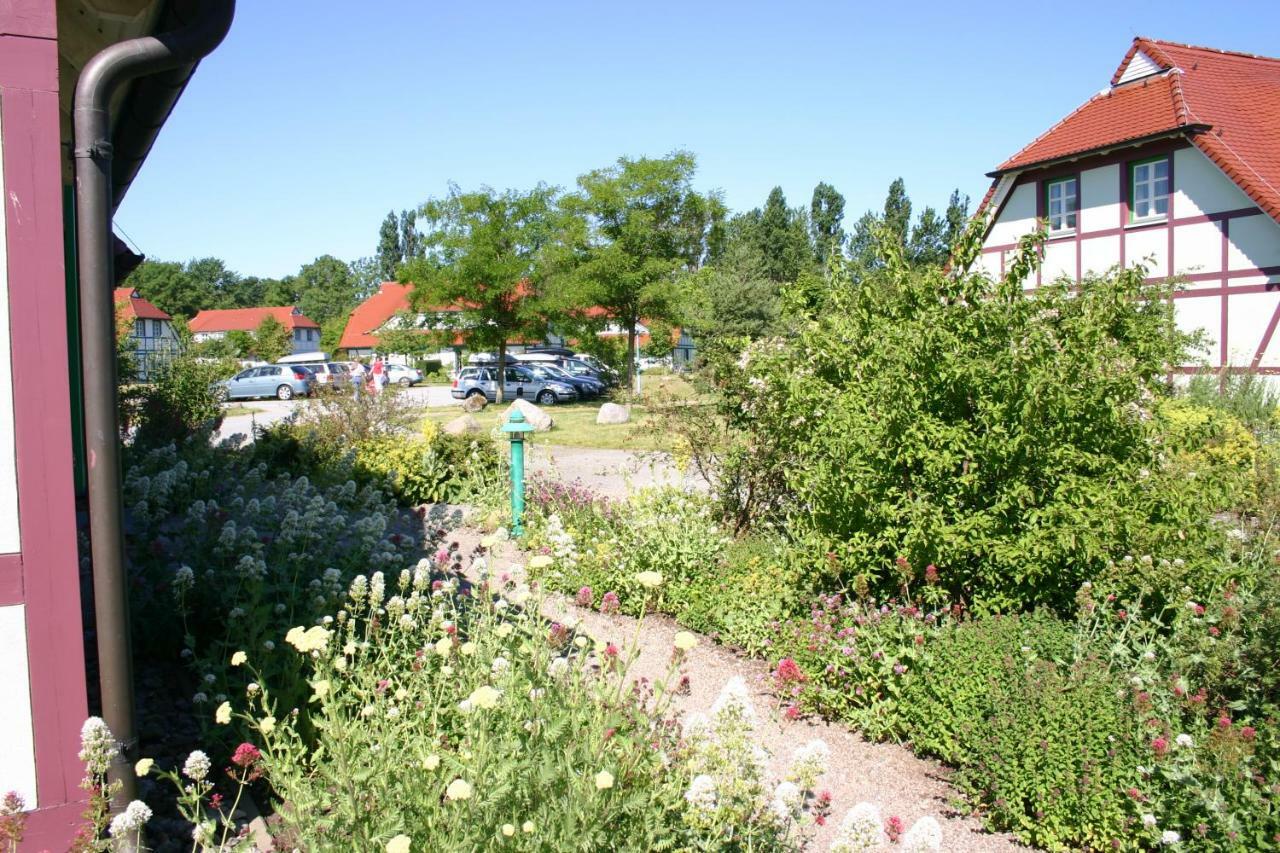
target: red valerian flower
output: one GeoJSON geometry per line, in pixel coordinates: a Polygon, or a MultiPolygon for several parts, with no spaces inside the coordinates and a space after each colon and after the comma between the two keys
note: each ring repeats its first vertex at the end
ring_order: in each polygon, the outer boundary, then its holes
{"type": "Polygon", "coordinates": [[[616,593],[610,591],[603,595],[599,609],[602,614],[610,614],[615,613],[619,610],[620,604],[620,600],[616,593]]]}
{"type": "Polygon", "coordinates": [[[590,586],[583,586],[578,592],[576,596],[575,602],[578,606],[586,608],[591,607],[593,600],[593,592],[590,586]]]}
{"type": "Polygon", "coordinates": [[[896,844],[900,839],[904,831],[904,824],[901,818],[896,815],[892,815],[887,820],[884,828],[887,836],[890,842],[896,844]]]}
{"type": "Polygon", "coordinates": [[[803,671],[794,659],[788,657],[780,660],[775,672],[775,677],[780,683],[785,684],[796,682],[802,683],[807,681],[807,677],[803,671]]]}
{"type": "Polygon", "coordinates": [[[1151,747],[1157,756],[1162,756],[1168,751],[1168,740],[1160,735],[1152,740],[1151,747]]]}
{"type": "Polygon", "coordinates": [[[236,748],[231,760],[233,764],[244,769],[249,769],[262,759],[262,755],[259,749],[255,746],[246,742],[236,748]]]}

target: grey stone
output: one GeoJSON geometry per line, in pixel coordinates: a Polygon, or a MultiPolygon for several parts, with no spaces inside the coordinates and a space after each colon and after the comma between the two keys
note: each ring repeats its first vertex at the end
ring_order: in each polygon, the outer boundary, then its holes
{"type": "Polygon", "coordinates": [[[475,394],[466,398],[462,405],[463,410],[469,413],[482,411],[488,404],[486,397],[481,394],[475,394]]]}
{"type": "Polygon", "coordinates": [[[462,435],[480,433],[484,431],[483,425],[471,414],[464,414],[451,420],[442,427],[444,433],[452,435],[462,435]]]}
{"type": "Polygon", "coordinates": [[[597,414],[596,424],[624,424],[629,422],[630,418],[630,406],[611,403],[604,403],[597,414]]]}
{"type": "Polygon", "coordinates": [[[516,410],[520,411],[527,422],[538,432],[547,432],[554,426],[552,417],[534,404],[524,399],[517,399],[508,407],[503,416],[504,423],[509,419],[512,412],[516,410]]]}

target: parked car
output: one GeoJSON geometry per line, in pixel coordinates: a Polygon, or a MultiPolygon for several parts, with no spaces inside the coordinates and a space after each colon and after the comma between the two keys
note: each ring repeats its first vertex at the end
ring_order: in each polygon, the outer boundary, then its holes
{"type": "Polygon", "coordinates": [[[423,381],[423,374],[415,368],[398,364],[386,364],[385,367],[389,383],[396,383],[403,387],[409,387],[423,381]]]}
{"type": "Polygon", "coordinates": [[[578,392],[580,398],[589,399],[594,398],[604,393],[608,389],[604,382],[585,376],[574,376],[553,363],[526,362],[520,365],[537,379],[547,382],[561,382],[573,386],[578,392]]]}
{"type": "Polygon", "coordinates": [[[276,365],[291,367],[302,367],[310,371],[315,377],[316,385],[320,387],[340,387],[348,383],[348,374],[349,370],[346,364],[342,362],[330,362],[326,361],[312,362],[280,361],[276,365]]]}
{"type": "Polygon", "coordinates": [[[288,400],[299,395],[310,395],[316,387],[316,379],[311,371],[300,365],[277,365],[253,366],[216,385],[224,399],[245,399],[257,397],[275,397],[281,400],[288,400]]]}
{"type": "MultiPolygon", "coordinates": [[[[546,381],[536,378],[524,367],[506,367],[505,371],[504,398],[509,401],[519,398],[529,399],[540,405],[552,405],[559,402],[572,402],[578,399],[578,391],[569,383],[557,381],[546,381]]],[[[469,366],[462,369],[453,383],[451,394],[455,399],[463,399],[476,395],[483,395],[490,402],[497,401],[497,367],[485,367],[469,366]]]]}
{"type": "Polygon", "coordinates": [[[531,355],[537,354],[542,355],[551,355],[557,357],[574,357],[575,353],[572,349],[560,346],[536,346],[527,348],[525,352],[531,355]]]}
{"type": "Polygon", "coordinates": [[[572,376],[589,378],[608,386],[617,384],[613,376],[601,372],[586,362],[577,358],[563,358],[557,363],[559,367],[572,376]]]}

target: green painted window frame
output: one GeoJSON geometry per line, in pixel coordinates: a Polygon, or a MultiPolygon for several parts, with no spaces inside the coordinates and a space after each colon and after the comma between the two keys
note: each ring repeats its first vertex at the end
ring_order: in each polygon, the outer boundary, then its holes
{"type": "MultiPolygon", "coordinates": [[[[1139,160],[1131,161],[1127,164],[1128,174],[1127,186],[1128,222],[1132,224],[1155,223],[1166,221],[1168,217],[1168,212],[1173,194],[1172,173],[1172,154],[1164,154],[1139,160]],[[1138,167],[1163,161],[1168,163],[1166,173],[1167,191],[1165,196],[1166,202],[1166,211],[1162,213],[1153,213],[1144,217],[1139,217],[1135,215],[1136,172],[1138,167]]],[[[1154,210],[1155,196],[1151,199],[1154,210]]]]}
{"type": "Polygon", "coordinates": [[[1070,174],[1043,181],[1045,220],[1049,237],[1072,235],[1078,231],[1080,223],[1081,198],[1080,193],[1081,186],[1080,173],[1070,174]],[[1052,215],[1050,203],[1051,187],[1056,184],[1062,184],[1073,180],[1075,184],[1075,192],[1074,196],[1076,205],[1075,210],[1070,213],[1064,213],[1064,227],[1059,229],[1052,229],[1052,215]],[[1075,224],[1070,226],[1065,225],[1065,220],[1073,214],[1075,218],[1075,224]]]}

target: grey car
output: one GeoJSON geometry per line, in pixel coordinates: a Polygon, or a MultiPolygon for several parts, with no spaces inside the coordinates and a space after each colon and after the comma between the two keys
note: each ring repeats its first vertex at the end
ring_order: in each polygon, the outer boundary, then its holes
{"type": "Polygon", "coordinates": [[[297,362],[278,365],[284,367],[300,366],[305,368],[313,374],[316,386],[331,386],[338,389],[349,384],[348,369],[344,363],[338,362],[297,362]]]}
{"type": "MultiPolygon", "coordinates": [[[[541,405],[551,405],[557,403],[572,402],[578,399],[578,393],[569,383],[539,379],[521,367],[506,367],[505,373],[504,399],[511,400],[521,398],[530,400],[541,405]]],[[[470,366],[462,369],[453,383],[451,394],[456,400],[482,394],[490,402],[496,401],[497,384],[495,379],[498,367],[484,367],[470,366]]]]}
{"type": "Polygon", "coordinates": [[[299,395],[308,396],[315,387],[315,376],[307,369],[299,365],[267,365],[248,368],[219,384],[225,399],[245,399],[257,397],[275,397],[282,400],[288,400],[299,395]]]}

